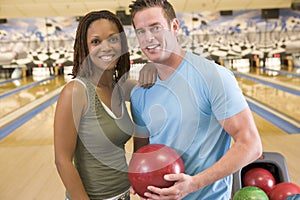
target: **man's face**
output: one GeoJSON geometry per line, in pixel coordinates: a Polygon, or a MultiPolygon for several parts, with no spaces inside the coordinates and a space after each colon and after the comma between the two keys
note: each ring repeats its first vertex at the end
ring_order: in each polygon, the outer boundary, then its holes
{"type": "Polygon", "coordinates": [[[141,49],[151,62],[162,63],[169,58],[174,48],[176,40],[176,36],[169,21],[164,17],[162,8],[158,7],[148,8],[143,10],[136,13],[133,19],[133,22],[135,26],[137,36],[141,49]]]}

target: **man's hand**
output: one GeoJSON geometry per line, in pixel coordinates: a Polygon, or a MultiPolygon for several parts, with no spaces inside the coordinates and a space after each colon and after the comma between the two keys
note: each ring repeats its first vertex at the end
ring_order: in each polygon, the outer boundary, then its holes
{"type": "Polygon", "coordinates": [[[168,181],[175,181],[174,185],[168,188],[159,188],[152,186],[148,186],[148,188],[147,189],[151,192],[147,192],[144,194],[147,198],[147,200],[180,200],[184,197],[188,195],[188,194],[197,190],[196,184],[194,181],[192,176],[186,174],[180,173],[182,174],[169,174],[164,176],[164,179],[168,181]]]}

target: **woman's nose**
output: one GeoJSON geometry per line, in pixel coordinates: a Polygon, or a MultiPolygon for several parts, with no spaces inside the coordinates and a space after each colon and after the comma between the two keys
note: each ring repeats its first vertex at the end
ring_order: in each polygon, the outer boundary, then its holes
{"type": "Polygon", "coordinates": [[[98,46],[100,46],[100,50],[102,51],[106,51],[111,50],[111,46],[107,40],[103,40],[105,41],[102,41],[100,45],[98,46]]]}

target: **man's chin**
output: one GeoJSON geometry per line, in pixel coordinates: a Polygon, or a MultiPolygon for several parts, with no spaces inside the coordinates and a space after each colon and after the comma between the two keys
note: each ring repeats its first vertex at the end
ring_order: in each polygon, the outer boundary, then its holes
{"type": "Polygon", "coordinates": [[[158,51],[150,51],[152,52],[147,51],[145,52],[144,53],[149,60],[153,62],[156,61],[158,61],[160,59],[161,55],[162,54],[158,51]]]}

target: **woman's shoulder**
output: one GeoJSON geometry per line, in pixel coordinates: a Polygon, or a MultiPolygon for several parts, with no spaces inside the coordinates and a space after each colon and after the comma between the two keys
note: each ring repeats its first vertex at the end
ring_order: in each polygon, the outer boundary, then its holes
{"type": "Polygon", "coordinates": [[[67,96],[73,96],[75,94],[83,94],[83,91],[85,94],[85,89],[86,87],[84,83],[78,79],[73,79],[71,80],[67,83],[66,84],[62,90],[60,95],[67,96]]]}
{"type": "Polygon", "coordinates": [[[60,93],[58,101],[59,102],[57,103],[66,108],[73,105],[76,105],[77,108],[82,108],[83,112],[85,112],[87,105],[87,95],[85,87],[81,82],[74,80],[70,81],[64,86],[64,87],[60,93]]]}

